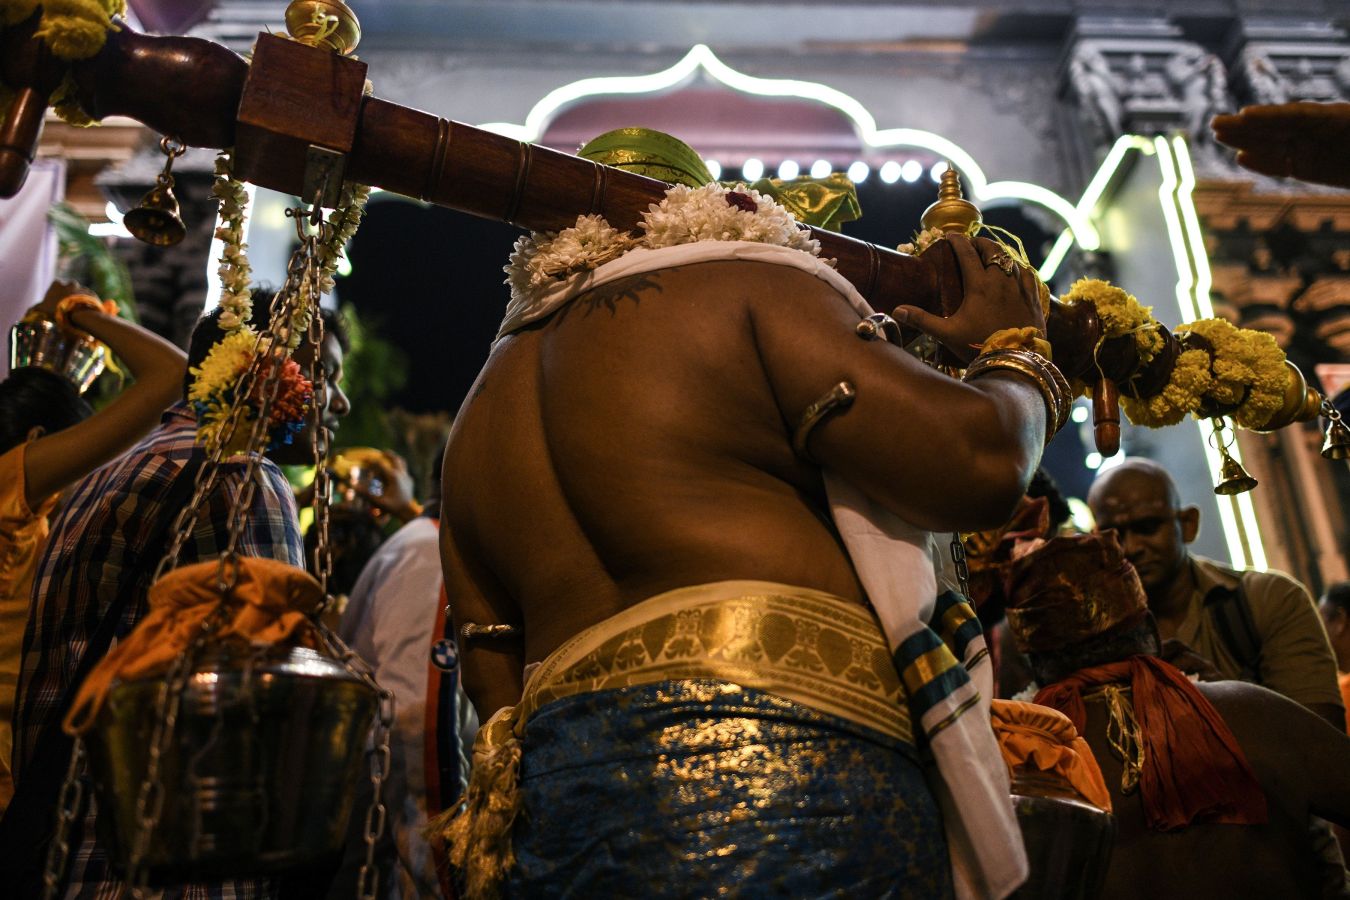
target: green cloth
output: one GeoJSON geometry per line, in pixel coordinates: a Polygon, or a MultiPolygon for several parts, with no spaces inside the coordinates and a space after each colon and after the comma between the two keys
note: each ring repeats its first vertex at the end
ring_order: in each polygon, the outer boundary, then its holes
{"type": "MultiPolygon", "coordinates": [[[[696,188],[712,183],[714,179],[697,152],[675,137],[652,129],[629,127],[614,130],[596,137],[581,148],[578,155],[586,159],[670,183],[696,188]]],[[[853,183],[843,173],[833,173],[822,179],[803,177],[789,181],[766,178],[756,181],[750,188],[773,199],[790,211],[798,221],[837,232],[844,222],[859,219],[861,212],[853,183]]]]}

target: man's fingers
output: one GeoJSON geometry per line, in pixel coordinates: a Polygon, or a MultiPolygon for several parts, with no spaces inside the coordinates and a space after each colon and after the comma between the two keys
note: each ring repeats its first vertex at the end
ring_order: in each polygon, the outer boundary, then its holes
{"type": "Polygon", "coordinates": [[[1265,149],[1257,150],[1244,150],[1239,151],[1236,158],[1238,164],[1250,170],[1263,174],[1279,177],[1292,175],[1290,155],[1286,151],[1265,149]]]}
{"type": "Polygon", "coordinates": [[[948,319],[933,314],[914,306],[899,306],[892,313],[892,317],[899,323],[918,330],[932,337],[952,349],[953,330],[948,319]]]}
{"type": "Polygon", "coordinates": [[[972,269],[982,269],[984,265],[984,260],[974,242],[962,235],[950,235],[947,239],[951,245],[963,272],[972,269]]]}

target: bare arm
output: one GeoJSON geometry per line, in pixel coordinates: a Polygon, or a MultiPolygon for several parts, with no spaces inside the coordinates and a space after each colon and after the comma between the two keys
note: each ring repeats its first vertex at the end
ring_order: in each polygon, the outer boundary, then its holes
{"type": "MultiPolygon", "coordinates": [[[[141,327],[94,310],[79,310],[68,316],[71,324],[105,343],[125,363],[135,381],[105,408],[77,425],[37,439],[25,455],[25,496],[30,508],[125,451],[156,424],[164,410],[181,396],[186,358],[181,350],[141,327]]],[[[44,306],[55,303],[50,292],[44,306]]],[[[73,292],[68,290],[55,299],[73,292]]]]}
{"type": "MultiPolygon", "coordinates": [[[[827,418],[815,431],[809,447],[822,464],[846,477],[884,506],[916,525],[937,530],[978,530],[1004,523],[1023,492],[1040,457],[1046,426],[1045,402],[1033,383],[1020,377],[994,374],[966,384],[930,368],[892,344],[862,341],[854,334],[859,316],[824,283],[788,269],[778,276],[784,283],[751,308],[756,341],[787,429],[791,432],[808,406],[838,381],[852,382],[858,393],[852,408],[827,418]]],[[[958,316],[946,319],[911,314],[910,321],[970,357],[971,347],[999,328],[1043,324],[1033,283],[985,266],[971,243],[962,238],[955,240],[968,296],[958,316]]]]}
{"type": "Polygon", "coordinates": [[[1335,729],[1315,713],[1292,700],[1266,688],[1242,682],[1228,681],[1201,684],[1197,687],[1214,705],[1232,729],[1267,792],[1306,803],[1311,813],[1343,826],[1350,826],[1350,738],[1343,728],[1335,729]]]}

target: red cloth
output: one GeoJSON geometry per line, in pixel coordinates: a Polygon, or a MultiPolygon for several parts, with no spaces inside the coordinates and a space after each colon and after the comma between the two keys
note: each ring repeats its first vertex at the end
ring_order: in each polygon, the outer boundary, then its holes
{"type": "Polygon", "coordinates": [[[1230,824],[1264,824],[1268,817],[1265,795],[1232,733],[1215,708],[1178,669],[1155,657],[1135,656],[1125,661],[1084,669],[1038,692],[1035,702],[1064,712],[1081,734],[1087,721],[1083,692],[1099,685],[1130,683],[1134,710],[1144,754],[1139,788],[1149,828],[1160,832],[1183,828],[1197,821],[1230,824]]]}

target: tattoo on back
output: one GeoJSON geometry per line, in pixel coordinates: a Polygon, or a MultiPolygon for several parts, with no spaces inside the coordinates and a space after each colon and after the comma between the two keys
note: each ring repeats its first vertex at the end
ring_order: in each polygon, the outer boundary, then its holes
{"type": "Polygon", "coordinates": [[[641,298],[641,293],[649,289],[659,292],[663,290],[658,280],[648,274],[637,274],[600,286],[573,301],[569,306],[584,305],[588,313],[604,307],[613,315],[617,310],[618,302],[625,300],[630,300],[637,304],[641,298]]]}

